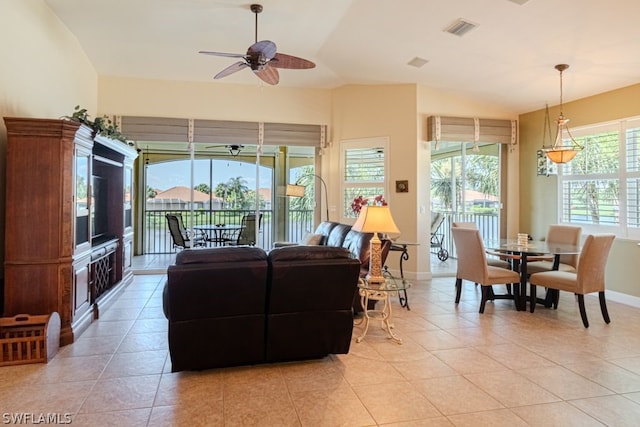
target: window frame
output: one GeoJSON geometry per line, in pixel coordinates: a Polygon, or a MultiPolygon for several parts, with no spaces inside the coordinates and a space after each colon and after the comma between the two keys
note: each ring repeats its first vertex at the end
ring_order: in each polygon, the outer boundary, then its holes
{"type": "Polygon", "coordinates": [[[344,217],[345,208],[351,204],[352,200],[345,200],[345,192],[347,188],[358,187],[382,187],[384,199],[388,202],[390,198],[389,189],[389,137],[373,137],[368,138],[344,140],[340,142],[340,199],[341,203],[339,209],[340,222],[345,223],[353,223],[357,219],[353,217],[344,217]],[[350,183],[345,181],[346,169],[346,152],[350,149],[358,149],[377,148],[382,146],[384,159],[383,163],[384,171],[384,178],[382,182],[377,181],[350,183]]]}
{"type": "Polygon", "coordinates": [[[640,179],[640,170],[629,172],[627,168],[628,161],[627,154],[627,131],[631,129],[640,129],[640,116],[636,116],[618,120],[598,123],[571,129],[573,137],[577,140],[587,136],[600,134],[612,131],[618,132],[618,171],[601,173],[567,174],[564,165],[558,168],[557,191],[557,217],[559,223],[581,226],[584,234],[613,233],[619,238],[640,240],[640,227],[629,225],[628,211],[629,207],[627,180],[632,179],[640,179]],[[618,182],[619,197],[618,204],[618,224],[613,225],[578,222],[567,222],[563,220],[565,207],[563,203],[565,197],[564,186],[569,182],[574,182],[580,180],[614,180],[618,182]]]}

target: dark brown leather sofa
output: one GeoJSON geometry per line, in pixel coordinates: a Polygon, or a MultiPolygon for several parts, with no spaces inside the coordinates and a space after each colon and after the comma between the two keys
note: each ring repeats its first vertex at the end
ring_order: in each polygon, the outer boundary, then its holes
{"type": "Polygon", "coordinates": [[[360,262],[352,258],[346,248],[310,247],[301,251],[299,247],[274,249],[267,255],[263,249],[252,247],[221,247],[219,248],[185,250],[176,255],[176,263],[169,267],[164,293],[164,310],[169,322],[169,347],[173,372],[221,367],[324,357],[329,354],[349,352],[353,325],[353,313],[351,306],[357,287],[360,262]]]}

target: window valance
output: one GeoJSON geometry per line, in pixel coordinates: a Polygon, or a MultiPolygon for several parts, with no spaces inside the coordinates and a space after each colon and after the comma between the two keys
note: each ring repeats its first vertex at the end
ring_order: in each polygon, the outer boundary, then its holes
{"type": "Polygon", "coordinates": [[[200,143],[245,145],[258,144],[259,134],[262,127],[263,135],[263,144],[268,145],[290,145],[324,147],[326,143],[326,125],[293,124],[283,123],[263,123],[263,127],[257,122],[167,118],[155,117],[121,116],[118,121],[122,133],[128,138],[139,142],[146,141],[195,142],[200,143]],[[191,136],[190,133],[190,121],[191,125],[191,136]]]}
{"type": "Polygon", "coordinates": [[[427,140],[438,142],[444,141],[449,142],[495,143],[516,145],[517,141],[517,120],[492,119],[453,117],[431,116],[427,118],[427,140]]]}

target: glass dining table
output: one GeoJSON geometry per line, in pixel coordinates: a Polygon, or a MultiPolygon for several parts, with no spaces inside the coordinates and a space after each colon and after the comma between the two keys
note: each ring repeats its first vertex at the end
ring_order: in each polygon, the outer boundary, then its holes
{"type": "MultiPolygon", "coordinates": [[[[519,271],[521,280],[519,286],[515,286],[513,290],[515,303],[517,310],[522,311],[526,310],[528,275],[527,270],[527,263],[530,257],[537,256],[542,256],[553,257],[553,269],[556,270],[559,264],[561,255],[570,255],[579,254],[581,250],[581,245],[576,245],[557,243],[542,241],[529,241],[523,245],[519,243],[516,239],[500,239],[486,242],[486,249],[507,255],[514,255],[513,264],[513,268],[519,271]]],[[[543,299],[537,299],[536,303],[541,303],[549,307],[552,296],[548,295],[543,299]]],[[[531,311],[533,312],[534,302],[531,302],[531,311]]]]}

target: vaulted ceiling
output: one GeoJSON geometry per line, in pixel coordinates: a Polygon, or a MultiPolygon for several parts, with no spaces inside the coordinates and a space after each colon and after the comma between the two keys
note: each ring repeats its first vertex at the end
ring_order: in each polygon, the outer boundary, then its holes
{"type": "MultiPolygon", "coordinates": [[[[559,103],[559,75],[553,66],[559,63],[571,64],[564,74],[564,102],[640,82],[640,0],[598,0],[261,0],[264,10],[258,17],[258,40],[273,40],[280,52],[305,58],[317,63],[312,70],[281,70],[279,86],[333,88],[348,84],[376,84],[415,83],[501,106],[517,114],[559,103]],[[443,30],[460,18],[477,26],[462,37],[443,30]],[[428,61],[421,67],[407,65],[414,57],[428,61]]],[[[213,84],[264,84],[247,69],[220,80],[212,80],[215,74],[237,59],[200,55],[200,49],[243,54],[254,41],[255,16],[250,10],[250,2],[234,0],[118,0],[100,1],[46,0],[53,11],[77,38],[100,75],[206,82],[213,84]]]]}

